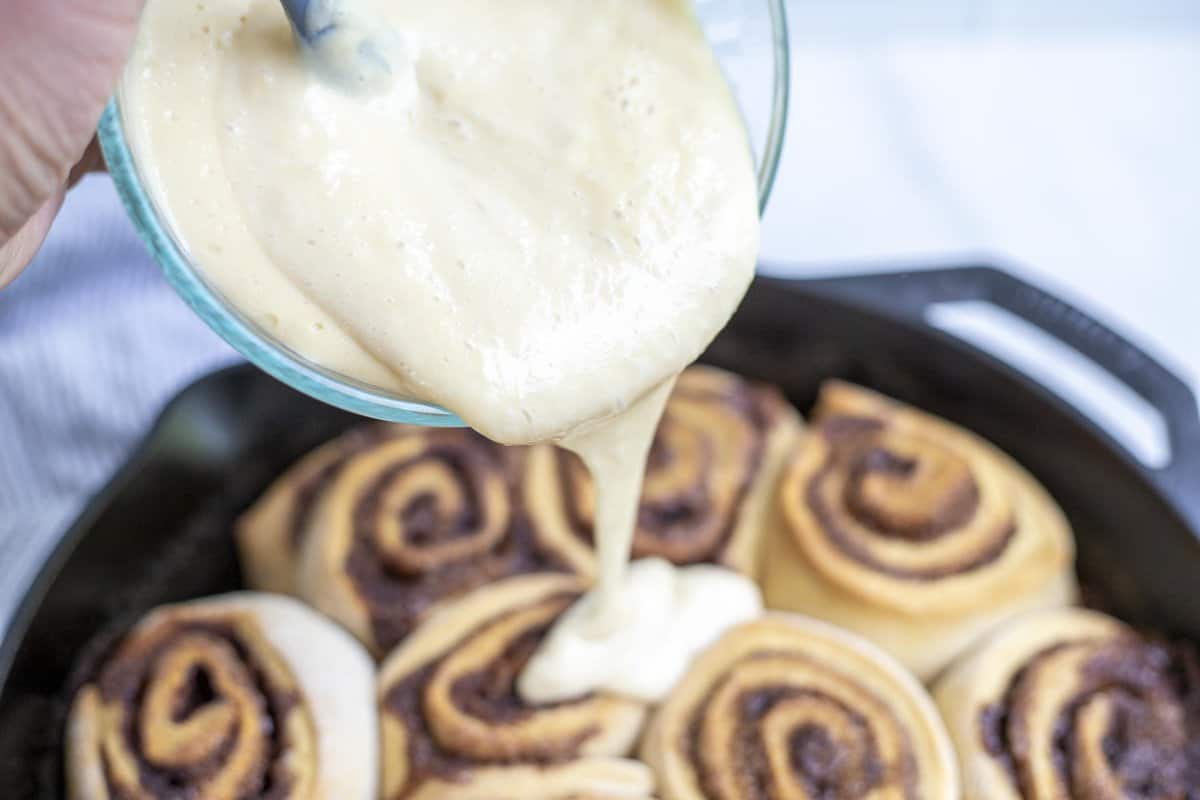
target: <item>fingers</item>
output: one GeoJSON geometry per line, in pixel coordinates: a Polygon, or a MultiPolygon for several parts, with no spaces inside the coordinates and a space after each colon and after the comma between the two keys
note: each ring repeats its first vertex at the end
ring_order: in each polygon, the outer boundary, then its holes
{"type": "Polygon", "coordinates": [[[93,138],[86,148],[83,158],[71,169],[66,186],[52,195],[16,235],[0,246],[0,291],[12,282],[33,258],[42,245],[65,198],[65,192],[72,188],[89,173],[106,171],[106,165],[97,139],[93,138]]]}
{"type": "Polygon", "coordinates": [[[43,204],[17,233],[6,242],[0,245],[0,290],[13,281],[33,258],[42,244],[63,202],[64,193],[59,191],[43,204]]]}
{"type": "MultiPolygon", "coordinates": [[[[0,74],[5,77],[0,83],[0,245],[17,236],[29,237],[27,226],[62,189],[92,137],[97,120],[114,87],[134,38],[142,0],[0,0],[0,74]]],[[[13,247],[24,250],[24,242],[13,247]]]]}

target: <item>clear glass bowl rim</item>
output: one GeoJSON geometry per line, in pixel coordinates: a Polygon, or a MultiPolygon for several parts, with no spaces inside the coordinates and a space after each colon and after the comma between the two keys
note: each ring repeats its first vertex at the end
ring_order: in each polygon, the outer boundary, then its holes
{"type": "MultiPolygon", "coordinates": [[[[439,427],[455,427],[463,425],[456,415],[435,406],[407,400],[320,367],[270,337],[225,301],[213,287],[209,286],[176,241],[144,187],[124,133],[119,97],[115,95],[104,111],[98,127],[98,138],[116,189],[135,228],[177,293],[212,329],[245,358],[280,381],[323,402],[362,416],[388,421],[439,427]]],[[[788,119],[790,88],[790,57],[785,0],[765,0],[771,17],[774,82],[771,115],[758,168],[760,209],[764,211],[777,176],[788,119]]]]}

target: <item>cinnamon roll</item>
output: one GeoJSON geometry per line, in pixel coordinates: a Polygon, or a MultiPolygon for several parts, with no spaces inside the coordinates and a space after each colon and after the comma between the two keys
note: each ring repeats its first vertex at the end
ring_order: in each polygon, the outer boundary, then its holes
{"type": "Polygon", "coordinates": [[[982,439],[954,425],[858,387],[834,382],[824,387],[814,417],[814,427],[799,446],[780,484],[777,524],[771,536],[764,580],[767,606],[818,616],[866,636],[892,653],[924,680],[932,677],[977,637],[1019,612],[1068,605],[1077,593],[1073,570],[1074,543],[1067,520],[1047,492],[1013,460],[982,439]]]}
{"type": "Polygon", "coordinates": [[[577,563],[522,512],[514,483],[525,450],[500,446],[469,430],[410,429],[349,456],[321,491],[310,514],[299,563],[298,586],[301,597],[351,630],[377,655],[383,655],[414,628],[435,606],[497,579],[523,573],[588,569],[591,562],[577,563]]]}
{"type": "Polygon", "coordinates": [[[1187,800],[1200,796],[1200,666],[1195,647],[1147,640],[1116,620],[1090,610],[1063,609],[1035,613],[1015,619],[986,639],[980,647],[958,663],[936,684],[935,697],[958,751],[967,800],[1057,800],[1061,798],[1169,798],[1187,800]]]}
{"type": "Polygon", "coordinates": [[[75,698],[67,727],[66,760],[68,795],[72,800],[179,798],[309,800],[365,800],[376,797],[378,768],[373,662],[354,638],[292,598],[246,593],[166,607],[151,613],[121,641],[75,698]]]}
{"type": "MultiPolygon", "coordinates": [[[[777,390],[710,367],[693,367],[682,373],[670,398],[650,452],[633,548],[633,558],[660,557],[678,565],[715,563],[755,577],[759,571],[763,530],[780,470],[800,428],[799,416],[777,390]]],[[[577,560],[591,559],[595,500],[591,479],[581,460],[570,452],[548,445],[533,448],[529,455],[523,492],[531,516],[542,530],[556,532],[556,537],[571,542],[577,560]]]]}
{"type": "Polygon", "coordinates": [[[275,481],[255,504],[240,517],[235,526],[235,536],[246,586],[264,592],[295,594],[298,590],[296,579],[300,554],[315,503],[321,494],[350,458],[393,436],[413,433],[417,430],[406,426],[377,424],[353,429],[306,455],[275,481]]]}
{"type": "Polygon", "coordinates": [[[652,777],[642,764],[623,758],[633,747],[647,712],[642,703],[601,692],[562,703],[533,707],[521,701],[515,687],[518,675],[557,617],[580,596],[582,585],[575,577],[552,575],[533,575],[514,578],[479,589],[436,612],[399,646],[382,665],[378,691],[381,726],[382,797],[386,800],[518,800],[580,796],[641,797],[652,793],[652,777]]]}
{"type": "Polygon", "coordinates": [[[734,629],[698,659],[650,723],[641,753],[657,774],[659,795],[666,800],[766,800],[774,798],[953,800],[959,796],[957,767],[946,731],[923,687],[887,654],[862,639],[821,622],[791,615],[772,614],[734,629]]]}

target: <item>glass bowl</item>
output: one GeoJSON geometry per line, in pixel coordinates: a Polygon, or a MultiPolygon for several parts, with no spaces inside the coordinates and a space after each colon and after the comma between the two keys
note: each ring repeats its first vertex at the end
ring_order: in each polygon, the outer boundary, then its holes
{"type": "MultiPolygon", "coordinates": [[[[134,226],[178,294],[218,334],[248,360],[276,378],[311,397],[360,415],[388,421],[439,427],[462,426],[457,416],[439,407],[409,400],[317,365],[280,342],[244,316],[215,290],[191,261],[146,191],[124,133],[119,95],[112,100],[100,120],[98,135],[112,178],[134,226]]],[[[790,65],[785,0],[696,0],[697,12],[742,110],[754,150],[758,173],[760,210],[766,206],[778,169],[788,116],[790,65]]]]}

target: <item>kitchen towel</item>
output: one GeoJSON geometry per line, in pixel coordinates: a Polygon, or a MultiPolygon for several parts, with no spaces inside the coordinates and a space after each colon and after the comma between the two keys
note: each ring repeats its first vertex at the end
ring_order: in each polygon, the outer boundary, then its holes
{"type": "Polygon", "coordinates": [[[0,635],[5,630],[11,610],[47,553],[87,499],[100,488],[145,433],[152,418],[179,389],[200,375],[237,358],[174,294],[128,224],[107,177],[91,177],[71,193],[45,246],[28,270],[0,295],[0,635]]]}

